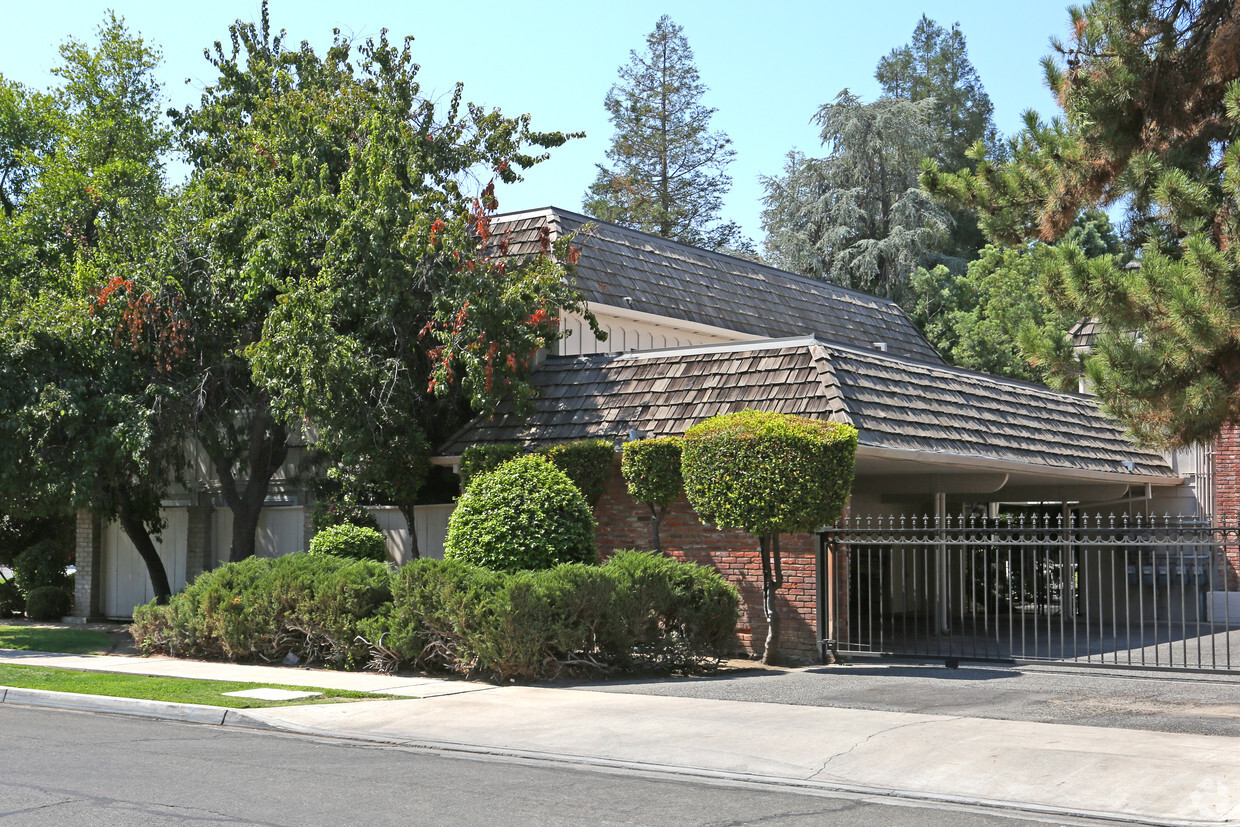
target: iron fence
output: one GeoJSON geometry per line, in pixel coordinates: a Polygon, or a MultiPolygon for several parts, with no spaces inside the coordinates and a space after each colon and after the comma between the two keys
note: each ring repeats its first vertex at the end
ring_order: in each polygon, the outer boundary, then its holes
{"type": "Polygon", "coordinates": [[[1101,516],[1067,519],[1034,517],[1002,518],[860,517],[822,533],[824,559],[833,563],[826,613],[832,620],[827,643],[841,653],[866,653],[956,659],[1052,661],[1142,667],[1240,669],[1240,580],[1237,576],[1240,526],[1204,525],[1187,519],[1101,516]]]}

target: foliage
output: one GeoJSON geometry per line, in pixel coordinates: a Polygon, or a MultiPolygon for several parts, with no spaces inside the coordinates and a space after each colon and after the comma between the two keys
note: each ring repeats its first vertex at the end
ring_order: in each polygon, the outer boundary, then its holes
{"type": "Polygon", "coordinates": [[[43,621],[48,620],[57,620],[71,614],[73,606],[73,594],[62,586],[36,586],[27,593],[25,610],[27,617],[33,620],[43,621]]]}
{"type": "Polygon", "coordinates": [[[375,529],[346,523],[329,527],[317,533],[311,540],[309,550],[310,554],[320,554],[359,560],[370,560],[385,562],[389,559],[383,535],[375,529]]]}
{"type": "Polygon", "coordinates": [[[733,646],[738,600],[736,590],[710,569],[657,556],[622,551],[603,567],[570,563],[539,571],[497,572],[453,560],[412,562],[397,573],[393,587],[393,611],[389,617],[379,619],[369,630],[376,666],[388,670],[408,665],[503,680],[556,677],[565,669],[576,671],[639,667],[683,671],[711,668],[733,646]]]}
{"type": "Polygon", "coordinates": [[[752,250],[752,245],[734,222],[721,222],[718,215],[731,181],[725,170],[735,156],[726,133],[710,130],[710,120],[716,110],[700,103],[708,88],[702,83],[682,28],[664,14],[646,39],[645,52],[631,51],[628,65],[619,67],[620,80],[608,92],[604,104],[615,130],[607,155],[612,167],[598,166],[598,175],[583,199],[583,210],[592,216],[692,245],[712,249],[752,250]]]}
{"type": "Polygon", "coordinates": [[[0,618],[6,618],[24,611],[25,603],[25,598],[14,579],[0,577],[0,618]]]}
{"type": "Polygon", "coordinates": [[[970,164],[966,154],[979,140],[992,153],[1001,150],[993,122],[993,105],[974,67],[968,57],[965,38],[957,22],[948,31],[924,14],[917,23],[909,43],[893,50],[878,62],[875,74],[885,96],[916,101],[933,99],[933,110],[928,122],[935,136],[929,156],[950,169],[958,169],[970,164]]]}
{"type": "Polygon", "coordinates": [[[682,471],[688,500],[701,517],[721,529],[736,528],[758,536],[763,567],[764,612],[769,625],[763,661],[771,664],[778,657],[779,625],[774,600],[782,581],[779,534],[808,531],[836,522],[851,490],[858,433],[851,425],[750,410],[713,417],[686,430],[682,445],[682,471]]]}
{"type": "Polygon", "coordinates": [[[626,483],[628,492],[635,501],[647,504],[652,514],[652,541],[654,550],[662,550],[659,530],[661,522],[667,510],[680,494],[683,488],[681,469],[681,448],[680,439],[675,437],[661,437],[625,442],[623,448],[621,470],[626,483]]]}
{"type": "MultiPolygon", "coordinates": [[[[1126,268],[1118,257],[1088,257],[1077,244],[1058,244],[1044,266],[1048,295],[1062,314],[1098,320],[1102,329],[1085,369],[1105,408],[1144,442],[1160,445],[1185,444],[1208,438],[1240,415],[1236,306],[1240,306],[1237,200],[1240,190],[1240,81],[1240,32],[1231,2],[1168,3],[1139,0],[1095,0],[1072,10],[1072,40],[1053,44],[1058,55],[1044,61],[1048,82],[1063,108],[1064,118],[1047,123],[1029,113],[1024,130],[1009,143],[1010,160],[1000,163],[980,155],[975,172],[950,173],[928,163],[921,179],[936,194],[979,211],[982,228],[997,242],[1060,241],[1084,207],[1126,203],[1129,243],[1142,246],[1139,268],[1126,268]]],[[[1030,356],[1071,382],[1079,367],[1064,355],[1061,343],[1030,335],[1022,344],[1030,356]]]]}
{"type": "Polygon", "coordinates": [[[929,124],[934,102],[884,98],[868,104],[844,89],[831,104],[824,104],[815,115],[828,156],[813,159],[794,151],[789,154],[782,176],[762,178],[766,191],[762,221],[767,235],[764,245],[769,258],[780,267],[805,275],[900,301],[906,300],[909,276],[919,266],[928,261],[952,225],[949,214],[920,190],[917,181],[918,164],[934,147],[934,133],[929,124]]]}
{"type": "Polygon", "coordinates": [[[312,527],[316,534],[330,527],[346,524],[378,530],[379,526],[377,519],[369,509],[342,490],[332,493],[321,493],[317,495],[312,512],[312,527]]]}
{"type": "Polygon", "coordinates": [[[480,474],[489,472],[522,453],[519,445],[507,443],[494,443],[469,446],[462,453],[460,463],[460,483],[463,488],[467,487],[470,481],[480,474]]]}
{"type": "Polygon", "coordinates": [[[501,571],[548,568],[563,562],[591,562],[595,560],[593,515],[581,492],[566,475],[543,456],[529,455],[510,460],[495,470],[472,479],[450,517],[445,545],[445,557],[501,571]]]}
{"type": "Polygon", "coordinates": [[[362,621],[382,612],[391,599],[391,577],[385,565],[373,561],[344,559],[322,554],[292,554],[272,559],[252,557],[202,574],[166,606],[150,604],[136,608],[131,632],[144,653],[239,661],[281,659],[291,651],[306,661],[350,668],[361,664],[368,656],[366,646],[358,640],[362,621]]]}
{"type": "MultiPolygon", "coordinates": [[[[221,75],[196,108],[177,116],[194,169],[187,193],[193,216],[185,246],[210,262],[208,294],[229,326],[217,353],[227,369],[215,371],[236,393],[215,410],[269,410],[278,423],[294,428],[307,419],[343,477],[398,506],[411,525],[417,496],[428,474],[430,449],[466,420],[469,403],[486,412],[508,397],[520,405],[528,396],[532,355],[561,336],[555,317],[558,307],[584,309],[570,278],[571,238],[560,238],[526,260],[508,256],[504,242],[490,239],[490,218],[498,206],[495,182],[510,184],[571,136],[532,130],[529,115],[512,118],[463,101],[459,84],[443,108],[421,93],[410,39],[393,44],[384,33],[355,45],[339,33],[321,57],[307,46],[286,49],[283,34],[272,35],[264,7],[262,23],[233,25],[231,54],[218,47],[211,60],[221,75]],[[491,176],[491,182],[472,193],[466,182],[491,176]]],[[[217,467],[237,453],[222,439],[217,467]]]]}
{"type": "Polygon", "coordinates": [[[71,536],[49,537],[34,544],[21,552],[14,561],[13,569],[17,586],[22,591],[28,594],[34,589],[47,586],[66,588],[70,581],[66,570],[73,551],[71,536]]]}
{"type": "Polygon", "coordinates": [[[0,220],[0,393],[0,462],[23,473],[0,476],[0,508],[20,519],[59,516],[85,505],[103,519],[117,519],[145,561],[157,596],[166,597],[170,585],[150,535],[160,529],[159,502],[180,464],[185,431],[179,412],[189,390],[180,384],[174,366],[181,354],[180,308],[151,274],[166,206],[162,160],[170,144],[160,111],[160,88],[153,75],[160,53],[109,14],[91,46],[71,39],[60,48],[59,86],[46,96],[3,93],[0,146],[8,203],[0,220]]]}
{"type": "Polygon", "coordinates": [[[837,423],[748,410],[714,417],[687,429],[682,444],[682,469],[687,497],[697,513],[721,529],[736,528],[759,536],[811,530],[837,521],[851,488],[857,433],[854,427],[837,423]]]}
{"type": "Polygon", "coordinates": [[[563,471],[582,493],[588,504],[592,506],[598,502],[612,473],[615,456],[615,450],[611,440],[593,439],[558,443],[542,449],[538,452],[551,461],[553,465],[563,471]]]}

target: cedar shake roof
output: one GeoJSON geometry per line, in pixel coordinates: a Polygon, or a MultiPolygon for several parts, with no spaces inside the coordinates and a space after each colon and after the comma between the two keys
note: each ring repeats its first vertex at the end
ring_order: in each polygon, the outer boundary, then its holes
{"type": "Polygon", "coordinates": [[[538,254],[540,228],[550,226],[554,235],[582,231],[574,242],[581,250],[575,278],[588,303],[620,307],[766,338],[814,335],[865,349],[875,349],[875,343],[885,343],[890,354],[943,364],[943,360],[894,302],[719,253],[707,251],[556,208],[496,216],[492,223],[493,238],[507,237],[510,256],[538,254]]]}
{"type": "Polygon", "coordinates": [[[514,442],[533,448],[559,441],[587,438],[623,439],[633,427],[650,436],[678,435],[697,422],[714,415],[748,408],[849,422],[858,428],[861,452],[868,448],[1015,463],[1035,469],[1057,469],[1177,479],[1162,457],[1134,447],[1119,427],[1102,417],[1092,397],[1054,392],[1042,387],[940,365],[915,362],[808,337],[594,356],[549,358],[532,375],[539,392],[529,417],[523,421],[503,410],[492,419],[479,418],[459,432],[440,451],[453,457],[473,443],[514,442]]]}

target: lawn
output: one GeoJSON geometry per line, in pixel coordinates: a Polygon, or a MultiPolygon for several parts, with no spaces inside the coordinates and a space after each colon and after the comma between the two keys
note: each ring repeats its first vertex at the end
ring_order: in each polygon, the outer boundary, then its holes
{"type": "Polygon", "coordinates": [[[0,626],[0,649],[9,649],[76,654],[98,654],[110,652],[114,641],[108,634],[96,631],[72,629],[44,628],[28,626],[0,626]]]}
{"type": "Polygon", "coordinates": [[[163,701],[201,704],[239,709],[340,702],[365,699],[374,700],[391,699],[391,696],[339,690],[274,684],[261,684],[92,672],[31,666],[0,664],[0,686],[163,701]],[[284,701],[267,701],[251,698],[225,696],[221,693],[258,688],[269,687],[322,693],[318,696],[284,701]]]}

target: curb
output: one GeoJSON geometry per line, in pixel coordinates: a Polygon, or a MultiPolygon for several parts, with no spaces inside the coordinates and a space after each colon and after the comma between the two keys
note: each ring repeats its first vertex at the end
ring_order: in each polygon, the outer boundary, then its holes
{"type": "Polygon", "coordinates": [[[883,799],[967,807],[1042,817],[1090,819],[1118,824],[1154,825],[1158,827],[1188,827],[1234,823],[1196,820],[1171,820],[1133,814],[1083,810],[1046,805],[887,788],[817,781],[812,779],[741,773],[687,766],[652,763],[447,742],[409,740],[353,735],[341,735],[315,728],[279,724],[266,719],[262,709],[234,709],[191,704],[4,687],[0,686],[0,704],[111,714],[159,720],[293,734],[345,742],[377,744],[444,753],[637,772],[655,777],[668,775],[768,788],[775,787],[796,789],[811,793],[837,793],[883,799]]]}
{"type": "Polygon", "coordinates": [[[20,688],[0,687],[0,704],[13,704],[27,706],[113,714],[162,720],[213,725],[222,725],[227,717],[225,708],[205,705],[159,701],[20,688]]]}

